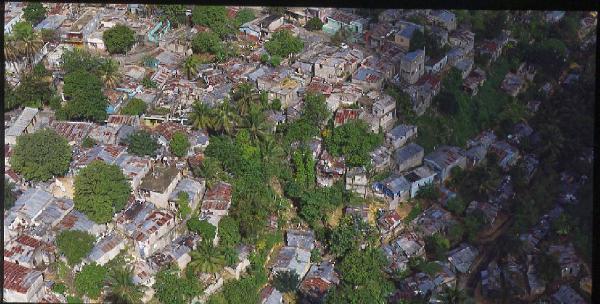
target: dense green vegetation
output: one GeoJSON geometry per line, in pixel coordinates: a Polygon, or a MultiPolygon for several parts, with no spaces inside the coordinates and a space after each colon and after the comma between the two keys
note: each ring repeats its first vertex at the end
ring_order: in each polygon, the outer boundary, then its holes
{"type": "Polygon", "coordinates": [[[290,31],[286,30],[282,30],[274,33],[269,41],[264,44],[265,49],[269,52],[270,55],[275,55],[284,58],[288,57],[291,54],[295,54],[301,51],[304,46],[304,42],[299,37],[295,37],[290,31]]]}
{"type": "Polygon", "coordinates": [[[31,2],[33,3],[28,3],[28,4],[23,10],[23,18],[28,22],[35,26],[45,19],[47,11],[45,7],[41,3],[37,2],[31,2]]]}
{"type": "Polygon", "coordinates": [[[56,114],[58,119],[102,121],[107,117],[106,111],[108,104],[106,97],[102,94],[102,89],[104,85],[111,86],[115,84],[118,78],[118,64],[113,60],[106,60],[102,58],[93,56],[88,51],[77,49],[71,51],[65,51],[62,56],[62,62],[61,67],[65,70],[64,87],[64,94],[68,101],[63,107],[57,110],[56,114]]]}
{"type": "Polygon", "coordinates": [[[305,25],[306,29],[307,29],[311,31],[318,31],[322,29],[323,25],[323,22],[318,18],[314,17],[310,19],[309,20],[305,25]]]}
{"type": "Polygon", "coordinates": [[[355,120],[333,129],[331,136],[324,137],[324,143],[327,150],[334,156],[344,156],[347,166],[353,167],[364,166],[370,163],[370,158],[369,153],[383,143],[383,133],[375,134],[371,133],[368,125],[364,122],[360,120],[355,120]]]}
{"type": "Polygon", "coordinates": [[[65,256],[69,265],[76,265],[91,252],[96,238],[89,233],[77,230],[65,230],[57,235],[56,242],[59,252],[65,256]]]}
{"type": "Polygon", "coordinates": [[[224,6],[195,6],[192,12],[192,23],[200,25],[205,26],[209,28],[220,37],[222,38],[237,31],[237,27],[234,23],[236,22],[230,19],[227,15],[227,8],[224,6]]]}
{"type": "Polygon", "coordinates": [[[153,135],[148,132],[143,130],[139,130],[130,134],[127,138],[127,148],[128,152],[140,156],[153,156],[157,154],[157,150],[160,146],[157,140],[153,135]]]}
{"type": "Polygon", "coordinates": [[[281,292],[291,292],[296,290],[300,282],[298,274],[293,271],[281,271],[276,273],[273,277],[273,286],[281,292]]]}
{"type": "Polygon", "coordinates": [[[130,100],[121,108],[120,113],[124,115],[134,115],[138,116],[144,114],[147,108],[147,104],[142,100],[138,98],[134,98],[130,100]]]}
{"type": "Polygon", "coordinates": [[[72,155],[71,147],[68,144],[66,139],[59,135],[54,130],[48,129],[43,129],[31,134],[25,134],[18,137],[11,156],[10,161],[11,166],[14,171],[22,175],[26,180],[41,181],[46,181],[54,177],[63,176],[68,172],[72,155]]]}
{"type": "Polygon", "coordinates": [[[117,165],[110,165],[102,161],[96,160],[80,170],[76,176],[74,181],[75,189],[74,200],[75,208],[85,214],[89,218],[97,223],[103,224],[111,221],[115,213],[123,209],[125,206],[131,193],[131,186],[129,181],[117,165]]]}
{"type": "Polygon", "coordinates": [[[118,24],[113,27],[107,30],[103,34],[103,40],[106,46],[106,48],[110,54],[123,54],[127,52],[132,48],[136,41],[135,36],[135,32],[125,25],[121,24],[118,24]]]}
{"type": "Polygon", "coordinates": [[[79,273],[75,277],[75,287],[78,293],[85,295],[93,299],[95,299],[99,297],[101,293],[102,287],[107,274],[107,268],[93,263],[94,264],[85,265],[79,273]]]}
{"type": "Polygon", "coordinates": [[[195,278],[187,271],[181,274],[177,266],[178,265],[172,265],[163,269],[156,274],[156,278],[153,287],[155,291],[155,297],[162,303],[171,303],[180,304],[189,303],[193,298],[201,293],[203,289],[198,280],[195,278]]]}
{"type": "Polygon", "coordinates": [[[190,146],[190,144],[188,138],[186,134],[181,132],[175,132],[177,133],[173,134],[172,138],[169,143],[169,147],[172,153],[178,157],[182,157],[186,155],[190,146]]]}

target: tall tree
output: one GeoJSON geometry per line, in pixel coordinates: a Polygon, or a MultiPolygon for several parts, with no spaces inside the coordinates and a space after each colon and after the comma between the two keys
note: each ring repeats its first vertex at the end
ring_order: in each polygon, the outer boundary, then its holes
{"type": "Polygon", "coordinates": [[[95,237],[87,232],[76,230],[66,230],[59,233],[56,238],[56,244],[61,254],[65,256],[69,265],[73,266],[81,262],[91,251],[95,241],[95,237]]]}
{"type": "Polygon", "coordinates": [[[274,33],[269,41],[264,44],[265,48],[270,55],[276,55],[282,58],[287,58],[291,54],[295,54],[300,52],[304,48],[304,44],[301,38],[296,37],[288,30],[283,30],[274,33]]]}
{"type": "Polygon", "coordinates": [[[267,122],[265,121],[265,117],[263,113],[258,109],[251,109],[248,115],[243,117],[239,126],[239,128],[248,130],[251,140],[256,141],[260,139],[264,139],[269,129],[267,122]]]}
{"type": "Polygon", "coordinates": [[[127,138],[126,142],[128,146],[127,150],[131,153],[140,156],[155,156],[160,145],[158,143],[155,137],[151,135],[151,134],[144,130],[140,130],[130,134],[127,138]]]}
{"type": "Polygon", "coordinates": [[[137,98],[133,98],[127,102],[127,104],[120,109],[120,113],[123,115],[137,115],[135,116],[141,115],[145,112],[147,108],[147,104],[141,99],[137,98]]]}
{"type": "Polygon", "coordinates": [[[71,148],[65,139],[54,131],[50,129],[43,129],[31,134],[26,134],[18,137],[10,161],[12,169],[21,174],[26,180],[41,181],[46,181],[50,179],[54,176],[62,176],[68,172],[72,154],[71,148]]]}
{"type": "Polygon", "coordinates": [[[231,103],[227,98],[216,108],[215,115],[214,124],[214,128],[219,131],[226,134],[231,134],[233,130],[235,122],[237,121],[237,117],[234,112],[231,103]]]}
{"type": "Polygon", "coordinates": [[[300,281],[298,274],[294,271],[280,271],[274,274],[273,281],[273,286],[279,291],[284,293],[291,292],[296,290],[300,281]]]}
{"type": "Polygon", "coordinates": [[[131,193],[131,188],[130,183],[118,166],[106,164],[102,161],[94,161],[87,166],[81,169],[75,178],[75,192],[74,197],[75,209],[84,213],[92,220],[98,223],[103,224],[108,222],[113,218],[114,214],[124,208],[131,193]]]}
{"type": "Polygon", "coordinates": [[[101,78],[103,80],[104,84],[107,88],[112,88],[116,87],[119,82],[121,76],[119,72],[119,64],[115,59],[108,58],[100,68],[101,78]]]}
{"type": "Polygon", "coordinates": [[[200,63],[200,62],[197,57],[193,56],[189,56],[184,60],[182,65],[184,72],[189,80],[192,80],[197,76],[200,63]]]}
{"type": "Polygon", "coordinates": [[[133,270],[130,265],[129,267],[118,267],[109,271],[108,276],[108,282],[110,293],[110,295],[115,295],[124,302],[133,304],[136,303],[140,303],[143,296],[144,286],[133,282],[133,270]]]}
{"type": "Polygon", "coordinates": [[[84,266],[80,272],[75,276],[75,287],[78,293],[85,295],[92,299],[96,299],[100,297],[106,276],[108,271],[106,267],[98,265],[94,263],[84,266]]]}
{"type": "Polygon", "coordinates": [[[181,304],[190,303],[193,298],[201,293],[202,289],[197,278],[189,277],[187,275],[181,275],[176,263],[161,270],[156,274],[153,288],[156,292],[155,295],[161,303],[181,304]]]}
{"type": "Polygon", "coordinates": [[[3,204],[4,210],[7,210],[11,208],[16,200],[16,197],[13,191],[15,185],[6,178],[5,177],[4,188],[4,199],[3,204]]]}
{"type": "Polygon", "coordinates": [[[227,15],[227,8],[224,6],[206,6],[195,6],[192,12],[192,23],[208,27],[222,38],[229,34],[234,33],[236,29],[230,19],[227,15]]]}
{"type": "Polygon", "coordinates": [[[69,100],[64,108],[65,113],[67,118],[75,120],[85,120],[100,121],[106,119],[107,115],[106,109],[108,105],[107,99],[102,92],[102,81],[99,76],[90,72],[80,69],[66,74],[65,78],[63,91],[65,95],[69,100]]]}
{"type": "Polygon", "coordinates": [[[261,101],[259,95],[254,88],[249,82],[244,82],[235,87],[232,93],[232,98],[236,105],[239,113],[239,115],[243,116],[247,114],[252,106],[257,104],[261,101]]]}
{"type": "Polygon", "coordinates": [[[200,249],[190,252],[191,260],[188,265],[194,272],[199,273],[215,273],[220,271],[226,264],[224,256],[222,254],[214,252],[214,248],[209,243],[205,243],[198,248],[200,249]]]}
{"type": "Polygon", "coordinates": [[[192,106],[192,111],[190,115],[190,120],[193,127],[197,129],[207,129],[213,127],[214,123],[212,112],[210,108],[200,100],[196,100],[196,101],[192,106]]]}
{"type": "Polygon", "coordinates": [[[23,10],[23,16],[26,21],[30,22],[34,26],[41,22],[41,21],[45,19],[46,15],[46,9],[41,2],[30,2],[23,10]]]}
{"type": "Polygon", "coordinates": [[[15,39],[16,47],[21,57],[24,57],[28,67],[30,70],[33,66],[33,62],[34,58],[37,53],[43,46],[43,42],[38,32],[34,31],[31,24],[27,22],[20,22],[15,24],[13,30],[13,36],[15,39]]]}
{"type": "Polygon", "coordinates": [[[446,286],[440,296],[440,301],[441,299],[443,303],[455,304],[464,303],[467,297],[466,296],[465,292],[457,286],[455,286],[451,288],[446,286]]]}
{"type": "Polygon", "coordinates": [[[107,51],[112,54],[123,54],[127,52],[132,48],[136,41],[135,32],[125,25],[121,24],[118,24],[113,27],[107,30],[103,34],[103,40],[106,46],[107,51]]]}
{"type": "Polygon", "coordinates": [[[175,155],[179,157],[182,157],[186,155],[190,145],[188,138],[186,134],[181,132],[176,132],[173,136],[169,143],[169,145],[171,152],[175,155]]]}

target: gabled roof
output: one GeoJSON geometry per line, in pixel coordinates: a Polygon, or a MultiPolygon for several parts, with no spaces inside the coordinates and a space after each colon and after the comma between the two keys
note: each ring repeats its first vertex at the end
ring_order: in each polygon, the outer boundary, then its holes
{"type": "Polygon", "coordinates": [[[231,204],[232,194],[233,190],[232,185],[221,181],[206,191],[203,201],[202,206],[202,210],[228,210],[231,204]]]}
{"type": "Polygon", "coordinates": [[[169,197],[169,200],[173,201],[177,199],[179,192],[184,192],[188,193],[189,199],[190,201],[194,201],[197,196],[202,196],[204,189],[204,180],[198,181],[190,178],[186,178],[179,181],[179,182],[169,197]]]}
{"type": "Polygon", "coordinates": [[[309,230],[308,231],[291,229],[287,231],[286,236],[287,246],[293,247],[304,248],[302,249],[312,250],[314,247],[315,235],[313,231],[309,230]]]}
{"type": "Polygon", "coordinates": [[[55,228],[59,231],[64,230],[77,230],[90,233],[96,235],[98,235],[107,228],[105,226],[99,225],[88,219],[86,215],[76,210],[73,210],[68,214],[59,222],[55,228]]]}
{"type": "Polygon", "coordinates": [[[6,131],[5,136],[18,136],[22,134],[22,133],[32,121],[34,117],[38,114],[39,110],[35,108],[26,107],[11,127],[6,131]]]}
{"type": "Polygon", "coordinates": [[[478,255],[479,251],[474,247],[463,242],[461,245],[448,253],[448,260],[459,272],[464,273],[468,272],[472,263],[478,255]]]}
{"type": "Polygon", "coordinates": [[[409,132],[415,132],[417,127],[412,125],[410,125],[400,124],[393,128],[393,129],[386,133],[386,137],[390,137],[395,140],[396,139],[398,139],[402,137],[406,137],[409,132]]]}
{"type": "Polygon", "coordinates": [[[32,286],[36,281],[42,277],[42,273],[38,271],[24,267],[20,265],[4,260],[3,265],[4,278],[3,287],[6,290],[14,291],[23,294],[27,293],[32,286]]]}
{"type": "Polygon", "coordinates": [[[124,239],[117,234],[113,232],[106,236],[96,243],[94,247],[88,256],[88,259],[95,262],[102,258],[105,254],[124,243],[124,239]]]}
{"type": "Polygon", "coordinates": [[[441,146],[433,152],[424,157],[425,159],[430,161],[438,165],[439,167],[444,168],[453,165],[458,162],[462,158],[464,158],[465,152],[462,148],[451,146],[441,146]]]}
{"type": "Polygon", "coordinates": [[[33,188],[34,189],[29,189],[18,198],[14,206],[17,208],[18,212],[26,216],[31,220],[38,216],[55,198],[49,193],[41,189],[33,188]]]}

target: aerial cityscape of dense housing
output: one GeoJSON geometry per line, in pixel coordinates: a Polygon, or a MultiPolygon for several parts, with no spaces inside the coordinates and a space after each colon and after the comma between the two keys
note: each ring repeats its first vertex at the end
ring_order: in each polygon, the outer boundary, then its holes
{"type": "Polygon", "coordinates": [[[597,11],[510,11],[293,7],[258,7],[134,4],[92,4],[8,2],[4,6],[5,91],[4,96],[5,140],[3,301],[42,303],[475,303],[592,303],[593,152],[597,11]]]}

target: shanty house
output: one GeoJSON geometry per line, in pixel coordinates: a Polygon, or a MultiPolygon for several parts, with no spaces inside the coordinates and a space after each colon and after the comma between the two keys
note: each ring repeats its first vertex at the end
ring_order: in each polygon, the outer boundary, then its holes
{"type": "Polygon", "coordinates": [[[145,199],[150,202],[161,208],[168,208],[168,200],[170,195],[173,191],[181,178],[181,172],[173,165],[169,165],[155,164],[142,180],[138,190],[145,199]]]}
{"type": "Polygon", "coordinates": [[[433,152],[424,157],[424,163],[430,166],[433,170],[437,172],[437,175],[440,181],[444,182],[450,175],[451,169],[455,167],[466,168],[466,161],[465,152],[462,148],[450,146],[441,146],[433,152]]]}
{"type": "Polygon", "coordinates": [[[4,275],[3,284],[3,302],[11,302],[34,303],[40,300],[43,290],[43,285],[44,281],[42,272],[27,268],[19,264],[4,260],[3,265],[3,271],[4,275]]]}

